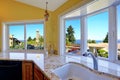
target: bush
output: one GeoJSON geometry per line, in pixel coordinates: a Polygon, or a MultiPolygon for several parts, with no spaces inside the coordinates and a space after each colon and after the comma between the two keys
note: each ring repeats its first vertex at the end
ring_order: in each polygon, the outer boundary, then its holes
{"type": "Polygon", "coordinates": [[[108,58],[108,52],[102,49],[98,50],[98,56],[108,58]]]}

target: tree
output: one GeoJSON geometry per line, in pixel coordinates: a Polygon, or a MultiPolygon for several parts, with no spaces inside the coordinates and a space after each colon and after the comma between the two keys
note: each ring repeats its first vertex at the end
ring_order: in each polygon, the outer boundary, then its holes
{"type": "Polygon", "coordinates": [[[36,41],[36,38],[34,38],[33,41],[36,41]]]}
{"type": "Polygon", "coordinates": [[[32,38],[30,37],[28,37],[27,41],[32,41],[32,38]]]}
{"type": "Polygon", "coordinates": [[[42,36],[39,38],[40,44],[40,46],[43,45],[44,39],[42,36]]]}
{"type": "Polygon", "coordinates": [[[72,43],[76,42],[75,41],[74,32],[74,30],[71,25],[67,28],[66,38],[68,38],[68,41],[72,43]]]}
{"type": "Polygon", "coordinates": [[[103,43],[108,43],[108,32],[104,40],[103,39],[103,43]]]}
{"type": "Polygon", "coordinates": [[[89,40],[86,42],[91,43],[96,43],[96,41],[94,40],[89,40]]]}
{"type": "Polygon", "coordinates": [[[66,45],[70,45],[71,43],[71,41],[70,43],[67,37],[66,40],[66,45]]]}

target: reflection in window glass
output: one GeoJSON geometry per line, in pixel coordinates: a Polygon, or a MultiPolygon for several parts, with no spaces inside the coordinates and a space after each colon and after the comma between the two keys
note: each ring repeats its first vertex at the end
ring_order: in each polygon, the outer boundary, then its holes
{"type": "Polygon", "coordinates": [[[79,52],[80,48],[80,42],[81,38],[80,25],[80,19],[68,19],[70,20],[65,20],[65,24],[66,36],[66,52],[69,52],[76,51],[77,54],[80,54],[80,50],[79,52]]]}
{"type": "Polygon", "coordinates": [[[117,32],[118,44],[118,60],[120,60],[120,5],[118,6],[117,7],[117,32]]]}
{"type": "Polygon", "coordinates": [[[88,41],[87,39],[88,45],[88,51],[90,51],[94,53],[94,54],[100,56],[98,57],[103,57],[108,58],[108,12],[104,12],[94,15],[88,17],[87,20],[88,35],[88,41]]]}

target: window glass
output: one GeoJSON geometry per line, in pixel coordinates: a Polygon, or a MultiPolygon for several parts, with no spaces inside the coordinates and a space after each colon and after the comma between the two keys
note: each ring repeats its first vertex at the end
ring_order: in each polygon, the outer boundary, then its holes
{"type": "Polygon", "coordinates": [[[24,25],[10,25],[9,28],[9,48],[12,49],[24,49],[24,25]]]}
{"type": "Polygon", "coordinates": [[[26,37],[27,41],[26,39],[27,43],[27,49],[33,49],[37,50],[40,49],[44,49],[44,38],[43,34],[44,30],[43,27],[44,29],[43,25],[44,26],[43,24],[27,24],[26,27],[26,37]]]}
{"type": "Polygon", "coordinates": [[[81,37],[81,33],[80,29],[81,31],[80,24],[80,19],[68,19],[70,20],[65,20],[65,25],[66,39],[66,52],[69,52],[76,51],[77,54],[80,54],[80,45],[81,37]]]}
{"type": "Polygon", "coordinates": [[[33,24],[29,24],[15,25],[10,25],[9,28],[9,48],[12,49],[16,50],[17,48],[17,50],[20,49],[26,49],[39,50],[43,50],[44,48],[44,24],[42,23],[31,23],[33,24]]]}
{"type": "Polygon", "coordinates": [[[94,54],[99,56],[100,57],[108,58],[108,12],[106,12],[108,11],[104,12],[90,16],[87,17],[87,21],[88,35],[88,41],[87,39],[88,45],[88,51],[90,51],[94,53],[94,54]]]}
{"type": "Polygon", "coordinates": [[[120,5],[118,5],[117,8],[117,38],[118,40],[117,39],[118,45],[118,60],[120,60],[120,5]]]}

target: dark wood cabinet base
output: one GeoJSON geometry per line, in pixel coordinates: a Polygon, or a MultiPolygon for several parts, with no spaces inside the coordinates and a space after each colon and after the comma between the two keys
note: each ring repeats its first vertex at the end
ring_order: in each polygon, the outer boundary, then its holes
{"type": "Polygon", "coordinates": [[[36,64],[31,61],[23,61],[22,64],[22,73],[23,77],[22,80],[50,80],[45,74],[36,64]]]}

